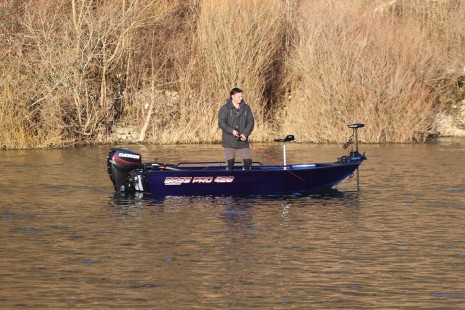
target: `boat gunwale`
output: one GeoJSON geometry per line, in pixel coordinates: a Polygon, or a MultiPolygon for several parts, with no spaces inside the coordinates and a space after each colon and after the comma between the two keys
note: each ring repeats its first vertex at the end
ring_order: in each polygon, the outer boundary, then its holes
{"type": "Polygon", "coordinates": [[[252,166],[251,170],[243,170],[243,166],[236,166],[234,170],[227,170],[225,166],[189,166],[183,167],[168,165],[161,169],[158,165],[152,167],[144,165],[141,169],[147,172],[164,173],[187,172],[218,172],[225,173],[223,172],[234,173],[238,172],[241,173],[266,172],[287,171],[299,171],[314,170],[327,169],[344,166],[360,165],[360,162],[353,162],[345,163],[331,162],[329,163],[319,163],[297,164],[292,164],[284,166],[282,165],[270,165],[252,166]]]}

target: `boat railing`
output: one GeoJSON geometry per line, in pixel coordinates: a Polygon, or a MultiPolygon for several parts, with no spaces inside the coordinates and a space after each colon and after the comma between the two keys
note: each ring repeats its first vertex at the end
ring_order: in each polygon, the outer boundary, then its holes
{"type": "MultiPolygon", "coordinates": [[[[214,161],[212,162],[180,162],[174,165],[175,169],[176,168],[184,166],[196,166],[200,168],[204,168],[207,169],[211,167],[219,167],[226,166],[226,163],[221,161],[219,162],[214,161]]],[[[258,162],[254,161],[253,163],[252,161],[252,165],[257,165],[262,166],[264,165],[260,162],[258,162]]],[[[235,162],[235,164],[239,164],[242,162],[235,162]]]]}

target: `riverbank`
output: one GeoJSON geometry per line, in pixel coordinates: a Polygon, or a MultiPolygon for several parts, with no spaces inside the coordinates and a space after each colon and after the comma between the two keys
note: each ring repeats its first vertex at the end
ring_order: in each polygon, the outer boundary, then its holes
{"type": "Polygon", "coordinates": [[[271,141],[274,137],[292,133],[302,142],[322,143],[347,141],[347,124],[358,122],[366,123],[362,143],[412,143],[423,142],[434,136],[463,135],[464,126],[465,42],[465,1],[392,0],[394,1],[336,0],[295,1],[225,0],[124,1],[112,0],[101,2],[83,0],[59,1],[7,0],[0,9],[0,72],[0,149],[53,148],[89,144],[111,143],[119,141],[166,144],[187,143],[215,143],[221,141],[216,119],[218,110],[225,101],[231,88],[237,86],[245,90],[244,99],[251,105],[256,121],[253,139],[257,142],[271,141]]]}

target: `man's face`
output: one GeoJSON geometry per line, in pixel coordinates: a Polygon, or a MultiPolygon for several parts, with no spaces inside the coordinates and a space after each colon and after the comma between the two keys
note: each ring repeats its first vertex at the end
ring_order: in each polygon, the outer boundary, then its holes
{"type": "Polygon", "coordinates": [[[241,93],[237,93],[231,96],[232,102],[236,104],[240,104],[243,98],[243,94],[241,93]]]}

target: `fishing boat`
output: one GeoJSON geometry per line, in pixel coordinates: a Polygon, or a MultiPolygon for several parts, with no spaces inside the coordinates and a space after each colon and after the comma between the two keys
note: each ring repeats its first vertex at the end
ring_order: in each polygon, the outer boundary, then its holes
{"type": "Polygon", "coordinates": [[[282,165],[265,165],[260,162],[253,162],[249,171],[239,164],[230,171],[224,162],[183,162],[172,164],[157,162],[142,162],[142,155],[131,150],[120,148],[111,148],[107,156],[107,170],[116,192],[133,193],[140,192],[152,197],[169,196],[204,195],[225,195],[229,196],[244,195],[274,195],[318,192],[333,189],[339,184],[353,175],[363,161],[367,159],[365,153],[361,154],[358,149],[358,129],[365,126],[359,122],[347,126],[353,129],[353,134],[344,147],[352,145],[352,149],[348,155],[337,158],[336,162],[321,163],[286,164],[286,143],[294,140],[294,135],[288,135],[284,138],[275,139],[275,142],[283,143],[283,157],[284,161],[282,165]],[[353,145],[355,137],[355,150],[353,145]]]}

